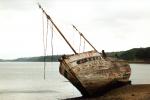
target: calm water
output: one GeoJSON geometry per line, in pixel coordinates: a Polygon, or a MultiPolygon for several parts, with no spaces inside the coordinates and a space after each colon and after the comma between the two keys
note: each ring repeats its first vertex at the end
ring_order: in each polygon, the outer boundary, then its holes
{"type": "MultiPolygon", "coordinates": [[[[10,62],[12,63],[0,63],[0,100],[56,100],[68,98],[81,96],[81,95],[78,90],[69,83],[64,77],[60,75],[58,71],[59,67],[59,64],[57,63],[47,63],[46,70],[46,80],[43,79],[43,63],[14,63],[10,62]]],[[[150,84],[150,72],[149,74],[150,68],[150,64],[131,64],[132,72],[131,78],[130,78],[133,84],[150,84]]]]}

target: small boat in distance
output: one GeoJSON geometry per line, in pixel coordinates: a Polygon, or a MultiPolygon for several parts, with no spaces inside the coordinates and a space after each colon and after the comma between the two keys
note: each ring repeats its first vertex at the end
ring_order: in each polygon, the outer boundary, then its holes
{"type": "Polygon", "coordinates": [[[102,53],[99,53],[84,36],[81,32],[79,32],[75,26],[73,26],[86,41],[91,45],[94,50],[80,53],[77,53],[59,29],[55,24],[51,18],[39,4],[39,7],[43,12],[46,16],[48,20],[50,20],[53,25],[63,38],[73,51],[75,53],[71,55],[66,55],[62,56],[59,60],[60,64],[59,70],[62,75],[66,78],[80,91],[83,96],[91,96],[96,95],[100,90],[101,92],[105,90],[107,86],[112,86],[110,85],[114,83],[112,82],[128,82],[130,77],[131,71],[129,64],[126,61],[114,58],[108,57],[106,55],[103,50],[102,53]]]}

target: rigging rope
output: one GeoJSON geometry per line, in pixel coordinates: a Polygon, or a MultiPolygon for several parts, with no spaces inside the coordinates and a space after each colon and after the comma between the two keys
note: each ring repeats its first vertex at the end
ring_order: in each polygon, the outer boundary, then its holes
{"type": "Polygon", "coordinates": [[[79,48],[79,52],[80,54],[81,42],[81,34],[80,37],[80,41],[79,48]]]}
{"type": "Polygon", "coordinates": [[[85,41],[84,39],[83,51],[84,53],[85,49],[85,41]]]}
{"type": "Polygon", "coordinates": [[[44,26],[45,28],[44,21],[44,12],[42,15],[42,24],[43,28],[42,26],[43,30],[43,43],[44,55],[43,59],[44,61],[44,68],[43,73],[44,71],[43,77],[45,81],[45,65],[46,67],[45,58],[46,53],[45,50],[46,52],[45,47],[45,33],[44,26]]]}
{"type": "Polygon", "coordinates": [[[47,49],[47,44],[48,30],[48,19],[47,19],[46,32],[45,34],[45,30],[44,19],[44,14],[45,16],[44,12],[42,17],[43,31],[43,40],[44,54],[44,58],[43,56],[44,64],[44,68],[43,72],[44,70],[44,74],[43,77],[45,81],[46,78],[46,63],[47,49]]]}
{"type": "MultiPolygon", "coordinates": [[[[47,22],[46,31],[46,39],[45,43],[46,41],[46,47],[45,45],[46,49],[45,47],[46,53],[47,53],[47,44],[48,32],[48,18],[47,20],[46,24],[47,22]]],[[[47,55],[47,54],[46,54],[46,55],[47,55]]]]}
{"type": "MultiPolygon", "coordinates": [[[[45,81],[46,77],[46,62],[47,58],[46,60],[47,56],[47,46],[48,42],[47,44],[48,36],[48,27],[49,21],[47,17],[46,24],[46,32],[45,34],[45,29],[44,18],[45,14],[43,13],[42,19],[43,29],[43,40],[44,54],[44,58],[43,56],[44,64],[44,71],[43,69],[44,73],[43,77],[45,81]]],[[[51,22],[51,34],[52,32],[51,39],[51,48],[52,54],[51,61],[53,61],[53,25],[51,22]]]]}
{"type": "Polygon", "coordinates": [[[51,60],[53,60],[53,24],[51,22],[51,34],[52,32],[51,37],[51,46],[52,58],[51,60]]]}

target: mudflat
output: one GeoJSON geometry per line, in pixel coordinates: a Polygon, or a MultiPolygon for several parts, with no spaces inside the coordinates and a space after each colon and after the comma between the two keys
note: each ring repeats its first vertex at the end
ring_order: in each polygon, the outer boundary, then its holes
{"type": "Polygon", "coordinates": [[[139,85],[128,85],[124,86],[111,90],[106,93],[105,94],[94,97],[84,97],[70,98],[66,100],[150,100],[150,84],[141,84],[139,85]]]}

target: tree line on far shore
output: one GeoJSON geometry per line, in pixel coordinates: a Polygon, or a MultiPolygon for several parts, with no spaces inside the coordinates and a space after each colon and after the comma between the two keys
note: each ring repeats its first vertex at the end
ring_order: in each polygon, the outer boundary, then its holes
{"type": "MultiPolygon", "coordinates": [[[[108,56],[117,58],[133,62],[140,61],[145,61],[150,62],[150,47],[146,47],[148,48],[134,48],[126,51],[112,52],[108,52],[106,53],[107,55],[108,56]]],[[[62,55],[55,55],[51,56],[46,56],[32,57],[20,58],[12,60],[6,60],[0,59],[1,62],[45,62],[43,61],[48,62],[57,62],[58,60],[62,55]]]]}
{"type": "Polygon", "coordinates": [[[107,53],[108,55],[109,56],[117,58],[122,59],[129,61],[145,61],[150,62],[150,47],[146,47],[148,48],[134,48],[126,51],[114,52],[107,53]]]}

